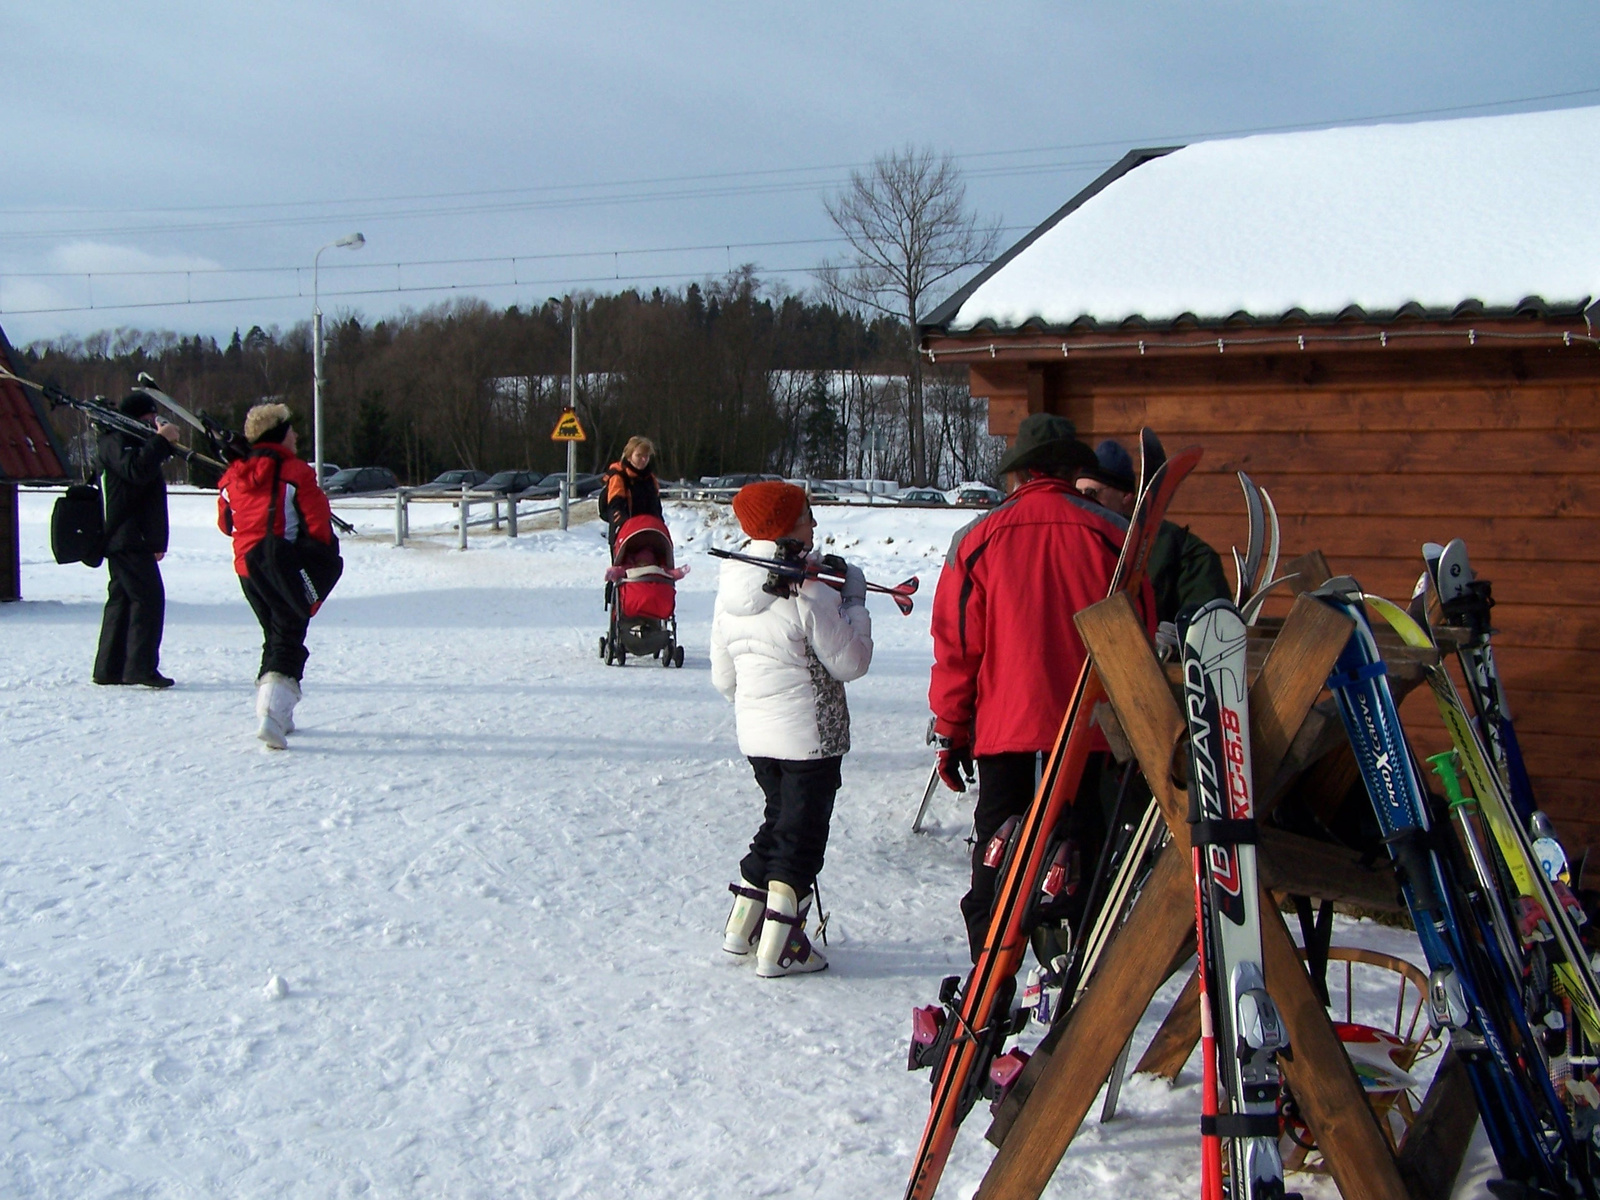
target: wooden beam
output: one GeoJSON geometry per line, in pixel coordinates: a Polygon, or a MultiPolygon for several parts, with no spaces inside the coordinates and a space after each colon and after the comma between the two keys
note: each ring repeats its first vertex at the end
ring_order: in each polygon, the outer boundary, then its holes
{"type": "Polygon", "coordinates": [[[1315,990],[1283,920],[1269,894],[1262,893],[1261,924],[1266,986],[1286,1024],[1293,1056],[1280,1056],[1280,1065],[1342,1196],[1379,1200],[1410,1200],[1393,1154],[1371,1110],[1351,1063],[1315,990]]]}
{"type": "Polygon", "coordinates": [[[1359,851],[1265,826],[1260,832],[1258,859],[1261,886],[1269,891],[1335,901],[1377,911],[1400,913],[1406,910],[1392,866],[1386,857],[1368,865],[1359,851]]]}
{"type": "Polygon", "coordinates": [[[1200,1012],[1198,967],[1196,966],[1135,1068],[1135,1073],[1155,1075],[1173,1083],[1191,1056],[1198,1041],[1200,1012]]]}
{"type": "Polygon", "coordinates": [[[1401,1144],[1398,1163],[1401,1174],[1416,1200],[1449,1200],[1479,1114],[1474,1093],[1463,1062],[1452,1047],[1446,1050],[1416,1118],[1401,1144]]]}
{"type": "Polygon", "coordinates": [[[1053,1068],[1040,1072],[1026,1103],[1021,1107],[977,1193],[978,1200],[1014,1200],[1039,1197],[1162,980],[1163,970],[1177,952],[1194,942],[1193,883],[1188,857],[1169,845],[1161,854],[1120,935],[1107,947],[1095,974],[1067,1020],[1050,1061],[1053,1068]]]}

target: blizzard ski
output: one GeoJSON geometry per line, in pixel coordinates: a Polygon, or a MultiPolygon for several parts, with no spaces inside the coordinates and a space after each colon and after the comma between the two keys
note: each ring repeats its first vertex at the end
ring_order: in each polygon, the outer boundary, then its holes
{"type": "Polygon", "coordinates": [[[1287,1046],[1286,1030],[1265,987],[1261,938],[1254,799],[1250,754],[1245,622],[1234,604],[1221,599],[1204,605],[1186,620],[1180,615],[1185,717],[1189,734],[1191,843],[1196,877],[1197,923],[1202,994],[1202,1026],[1216,1029],[1206,1076],[1215,1082],[1204,1099],[1211,1115],[1201,1118],[1207,1157],[1201,1179],[1221,1196],[1220,1141],[1227,1144],[1233,1200],[1281,1200],[1284,1194],[1282,1163],[1278,1148],[1280,1075],[1275,1055],[1287,1046]],[[1229,1097],[1229,1112],[1218,1116],[1216,1085],[1229,1097]]]}
{"type": "MultiPolygon", "coordinates": [[[[1004,1041],[1019,1027],[1010,1007],[1021,962],[1028,943],[1027,916],[1043,879],[1054,830],[1078,789],[1094,736],[1091,712],[1105,693],[1091,662],[1086,660],[1031,805],[1014,829],[983,948],[963,987],[959,976],[947,977],[940,990],[941,1006],[916,1010],[909,1064],[912,1068],[933,1067],[932,1100],[905,1194],[907,1200],[926,1200],[934,1194],[960,1124],[981,1094],[998,1100],[1020,1072],[1027,1058],[1018,1049],[1001,1056],[1004,1041]]],[[[1201,458],[1200,448],[1190,448],[1167,461],[1155,434],[1141,430],[1141,489],[1108,594],[1139,590],[1145,578],[1148,556],[1173,492],[1201,458]],[[1163,460],[1152,472],[1148,464],[1163,460]]]]}
{"type": "Polygon", "coordinates": [[[1457,871],[1454,839],[1442,834],[1432,815],[1420,773],[1410,751],[1357,583],[1346,576],[1329,581],[1312,594],[1356,622],[1354,631],[1328,680],[1430,969],[1428,1015],[1436,1028],[1446,1028],[1468,1071],[1488,1138],[1506,1180],[1550,1194],[1594,1196],[1593,1183],[1584,1169],[1565,1108],[1556,1096],[1523,1010],[1518,969],[1506,961],[1488,928],[1486,909],[1500,898],[1468,886],[1457,871]]]}

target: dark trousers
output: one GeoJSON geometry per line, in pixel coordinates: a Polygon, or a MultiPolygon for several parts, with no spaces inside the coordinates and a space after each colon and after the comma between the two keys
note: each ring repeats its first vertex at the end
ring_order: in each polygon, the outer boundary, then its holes
{"type": "MultiPolygon", "coordinates": [[[[984,860],[991,840],[1009,818],[1024,814],[1034,799],[1043,756],[1026,752],[977,757],[979,795],[974,814],[974,841],[970,889],[959,904],[967,930],[972,958],[976,962],[987,935],[1004,861],[986,867],[984,860]]],[[[1105,820],[1103,805],[1109,755],[1091,753],[1074,803],[1064,813],[1057,831],[1077,842],[1084,873],[1092,872],[1104,836],[1105,820]]],[[[1083,879],[1075,898],[1080,906],[1085,900],[1090,880],[1083,879]]],[[[1075,927],[1081,919],[1081,909],[1070,909],[1065,919],[1075,927]]]]}
{"type": "Polygon", "coordinates": [[[743,876],[753,886],[765,888],[771,880],[786,883],[800,896],[811,888],[823,864],[835,796],[841,784],[841,756],[809,760],[782,760],[757,756],[749,759],[766,800],[763,822],[739,868],[743,876]]]}
{"type": "Polygon", "coordinates": [[[146,551],[118,551],[106,555],[110,578],[93,675],[97,681],[114,682],[147,678],[157,673],[164,622],[164,585],[154,553],[146,551]]]}
{"type": "Polygon", "coordinates": [[[280,604],[273,604],[251,578],[241,576],[241,588],[263,631],[263,651],[257,679],[269,672],[277,672],[300,682],[308,655],[305,643],[309,622],[280,604]]]}

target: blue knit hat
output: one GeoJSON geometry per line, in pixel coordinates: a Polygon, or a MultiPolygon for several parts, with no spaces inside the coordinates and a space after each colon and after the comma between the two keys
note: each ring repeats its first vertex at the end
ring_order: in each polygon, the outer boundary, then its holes
{"type": "Polygon", "coordinates": [[[1108,486],[1127,493],[1137,492],[1137,483],[1132,459],[1127,450],[1115,439],[1105,439],[1095,447],[1097,466],[1084,470],[1083,475],[1108,486]]]}

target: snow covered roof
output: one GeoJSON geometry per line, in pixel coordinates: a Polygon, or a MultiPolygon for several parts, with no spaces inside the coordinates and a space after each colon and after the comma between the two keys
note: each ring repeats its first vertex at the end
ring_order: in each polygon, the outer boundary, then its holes
{"type": "Polygon", "coordinates": [[[1130,153],[933,313],[923,327],[951,332],[1170,322],[1186,316],[1207,324],[1241,317],[1256,321],[1380,314],[1582,310],[1600,294],[1600,227],[1592,214],[1600,193],[1600,107],[1536,113],[1255,136],[1130,153]]]}

